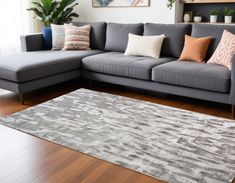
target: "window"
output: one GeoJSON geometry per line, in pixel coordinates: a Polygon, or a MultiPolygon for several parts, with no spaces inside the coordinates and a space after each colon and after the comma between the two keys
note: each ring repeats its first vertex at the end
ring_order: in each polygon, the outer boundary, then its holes
{"type": "Polygon", "coordinates": [[[25,34],[32,32],[33,32],[33,25],[32,16],[30,16],[30,12],[26,10],[29,6],[29,0],[0,0],[0,55],[3,55],[11,53],[20,51],[20,35],[25,34]]]}

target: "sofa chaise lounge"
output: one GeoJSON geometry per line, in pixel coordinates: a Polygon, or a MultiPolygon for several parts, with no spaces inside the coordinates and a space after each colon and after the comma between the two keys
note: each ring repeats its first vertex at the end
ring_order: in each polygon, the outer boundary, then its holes
{"type": "Polygon", "coordinates": [[[228,104],[232,105],[233,118],[235,115],[235,60],[233,63],[233,67],[231,71],[222,65],[210,64],[203,64],[187,61],[177,61],[182,51],[184,44],[184,38],[185,34],[191,35],[195,37],[199,37],[212,36],[213,39],[208,51],[206,58],[209,59],[215,50],[221,38],[224,28],[235,34],[235,26],[194,24],[155,24],[151,23],[141,24],[122,24],[99,22],[97,23],[75,23],[79,26],[87,24],[91,24],[91,50],[87,51],[52,51],[43,49],[43,38],[42,34],[37,34],[22,36],[21,39],[23,53],[4,57],[0,57],[0,87],[15,92],[19,94],[22,102],[24,93],[65,81],[73,79],[79,79],[83,78],[144,89],[154,91],[183,96],[205,100],[228,104]],[[153,35],[165,34],[166,38],[163,43],[161,57],[157,59],[147,57],[125,56],[124,52],[127,46],[129,33],[148,36],[153,35]]]}

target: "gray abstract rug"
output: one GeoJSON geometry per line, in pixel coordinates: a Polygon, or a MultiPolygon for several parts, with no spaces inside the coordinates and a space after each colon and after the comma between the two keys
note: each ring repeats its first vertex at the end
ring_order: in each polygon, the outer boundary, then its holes
{"type": "Polygon", "coordinates": [[[24,111],[0,119],[0,123],[22,131],[51,141],[102,159],[137,171],[154,177],[163,180],[174,183],[222,183],[231,182],[235,174],[235,121],[210,116],[163,106],[151,103],[123,97],[83,89],[74,92],[55,99],[24,111]]]}

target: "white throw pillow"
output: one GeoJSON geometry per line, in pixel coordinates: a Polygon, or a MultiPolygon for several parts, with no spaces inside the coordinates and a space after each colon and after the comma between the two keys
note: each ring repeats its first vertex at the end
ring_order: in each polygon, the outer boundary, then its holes
{"type": "Polygon", "coordinates": [[[64,25],[59,25],[51,24],[52,36],[52,50],[59,50],[63,49],[65,41],[65,30],[64,25]]]}
{"type": "Polygon", "coordinates": [[[144,56],[156,58],[159,58],[162,46],[163,41],[165,37],[165,35],[164,34],[156,36],[140,36],[132,34],[129,34],[129,39],[127,48],[125,52],[125,55],[144,56]]]}

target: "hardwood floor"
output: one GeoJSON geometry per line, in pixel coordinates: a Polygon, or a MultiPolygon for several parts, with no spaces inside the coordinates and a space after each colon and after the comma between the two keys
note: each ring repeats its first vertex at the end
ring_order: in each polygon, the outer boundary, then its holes
{"type": "MultiPolygon", "coordinates": [[[[116,183],[161,183],[163,182],[133,171],[95,158],[46,141],[17,131],[0,125],[0,137],[1,141],[0,146],[0,182],[8,183],[15,182],[19,183],[38,182],[36,183],[47,182],[51,183],[64,182],[68,183],[72,182],[81,183],[116,183]]],[[[148,101],[170,106],[222,117],[232,118],[230,105],[226,105],[175,96],[156,93],[140,90],[106,84],[94,83],[91,89],[148,101]]],[[[26,95],[25,105],[21,105],[16,94],[2,90],[0,92],[0,115],[5,116],[59,96],[77,89],[81,87],[88,88],[86,82],[81,83],[76,81],[71,82],[30,93],[26,95]]]]}

